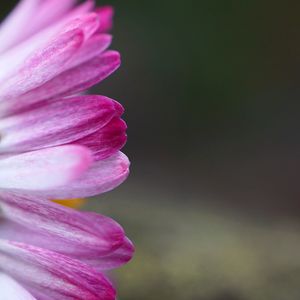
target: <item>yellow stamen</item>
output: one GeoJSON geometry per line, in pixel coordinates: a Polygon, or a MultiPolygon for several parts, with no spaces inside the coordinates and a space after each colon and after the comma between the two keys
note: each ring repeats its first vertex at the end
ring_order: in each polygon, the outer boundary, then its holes
{"type": "Polygon", "coordinates": [[[80,198],[76,198],[74,199],[57,199],[53,200],[54,202],[64,206],[76,209],[78,209],[84,205],[86,201],[86,199],[80,198]]]}

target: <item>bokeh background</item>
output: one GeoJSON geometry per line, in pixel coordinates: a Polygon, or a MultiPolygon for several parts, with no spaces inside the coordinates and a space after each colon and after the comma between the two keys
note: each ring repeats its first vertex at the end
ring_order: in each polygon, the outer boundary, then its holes
{"type": "MultiPolygon", "coordinates": [[[[300,300],[300,52],[300,3],[289,1],[183,1],[175,0],[129,1],[111,0],[102,4],[111,4],[116,8],[113,48],[122,52],[123,62],[121,69],[93,90],[118,100],[127,108],[124,117],[128,124],[128,142],[124,150],[132,161],[131,176],[123,185],[114,191],[89,201],[85,208],[108,214],[120,222],[136,245],[136,255],[131,263],[113,274],[118,281],[120,300],[300,300]]],[[[16,1],[2,1],[0,5],[3,17],[16,1]]]]}

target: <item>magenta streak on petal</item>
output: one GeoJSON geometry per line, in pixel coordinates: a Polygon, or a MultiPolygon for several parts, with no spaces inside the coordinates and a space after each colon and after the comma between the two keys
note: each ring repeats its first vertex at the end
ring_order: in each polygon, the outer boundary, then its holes
{"type": "Polygon", "coordinates": [[[58,99],[50,101],[44,101],[40,103],[40,106],[18,115],[14,115],[10,117],[0,120],[0,131],[2,134],[2,139],[0,145],[0,152],[6,152],[25,151],[60,145],[72,142],[91,134],[105,126],[113,117],[119,117],[123,110],[118,103],[104,96],[99,96],[87,95],[85,96],[77,96],[65,99],[58,99]]]}
{"type": "Polygon", "coordinates": [[[101,256],[96,257],[90,256],[79,256],[78,259],[79,259],[90,265],[97,270],[102,272],[103,271],[111,270],[120,267],[125,264],[129,262],[132,258],[135,250],[134,246],[131,241],[127,238],[124,241],[123,245],[116,250],[112,253],[106,256],[101,257],[101,256]]]}
{"type": "Polygon", "coordinates": [[[13,76],[1,83],[0,88],[1,102],[14,96],[17,96],[39,86],[48,81],[60,73],[67,61],[72,57],[82,44],[83,40],[83,32],[79,29],[75,29],[67,32],[47,47],[37,52],[24,62],[20,70],[17,71],[17,76],[13,76]]]}
{"type": "MultiPolygon", "coordinates": [[[[105,50],[110,46],[112,37],[104,33],[112,28],[113,9],[108,6],[94,9],[94,1],[88,1],[76,6],[76,0],[23,0],[5,22],[0,25],[0,132],[0,286],[13,287],[5,297],[14,300],[14,291],[18,294],[16,300],[116,300],[116,294],[110,282],[101,272],[121,266],[132,258],[134,248],[121,226],[113,220],[101,215],[76,211],[48,200],[91,196],[106,192],[116,187],[125,180],[129,172],[129,160],[120,150],[126,142],[126,123],[121,119],[124,109],[119,103],[102,96],[83,96],[87,89],[106,78],[120,66],[120,56],[118,52],[105,50]]],[[[0,292],[0,300],[5,294],[0,292]]]]}
{"type": "MultiPolygon", "coordinates": [[[[27,226],[26,222],[20,222],[20,224],[6,219],[1,221],[0,232],[0,239],[11,240],[54,251],[58,253],[63,254],[86,263],[99,271],[109,270],[117,268],[127,263],[132,257],[134,252],[134,248],[132,244],[128,244],[128,238],[125,238],[123,244],[118,248],[116,248],[116,243],[107,253],[98,247],[96,249],[96,242],[94,249],[90,246],[91,243],[85,245],[86,238],[82,235],[78,235],[78,242],[72,240],[68,237],[62,237],[58,234],[47,229],[48,232],[42,227],[46,225],[43,223],[35,228],[27,226]]],[[[0,205],[5,208],[5,217],[8,218],[7,207],[0,205]]],[[[72,225],[71,230],[79,231],[80,230],[72,225]]],[[[104,222],[96,214],[97,219],[102,223],[104,222]]],[[[14,210],[9,208],[10,209],[9,213],[14,212],[14,210]]],[[[92,235],[89,232],[85,233],[90,236],[92,235]]],[[[16,219],[17,217],[12,216],[12,219],[16,219]]],[[[63,228],[67,228],[65,224],[63,228]]],[[[108,235],[111,231],[107,231],[108,235]]],[[[76,235],[74,234],[68,233],[71,235],[76,235]]],[[[95,240],[98,238],[96,235],[95,240]]],[[[36,222],[30,222],[33,224],[36,222]]],[[[103,232],[105,229],[103,226],[103,232]]],[[[95,228],[98,227],[94,225],[95,228]]]]}
{"type": "Polygon", "coordinates": [[[79,144],[87,147],[93,152],[93,157],[96,161],[105,159],[109,157],[115,153],[119,150],[125,145],[127,138],[126,132],[127,126],[123,120],[118,117],[114,117],[107,125],[96,132],[74,142],[75,144],[79,144]]]}
{"type": "MultiPolygon", "coordinates": [[[[121,246],[124,242],[124,232],[121,226],[113,220],[99,214],[94,214],[92,219],[89,214],[77,211],[60,205],[46,199],[41,199],[36,197],[19,194],[5,193],[2,192],[0,206],[3,217],[24,227],[24,229],[20,235],[19,240],[26,243],[32,239],[33,244],[40,247],[45,247],[55,251],[67,254],[84,254],[90,256],[102,256],[110,254],[121,246]],[[26,230],[36,232],[30,236],[26,232],[26,230]]],[[[11,236],[0,227],[1,237],[8,239],[15,239],[14,235],[13,230],[8,231],[13,234],[11,236]]]]}
{"type": "Polygon", "coordinates": [[[72,299],[80,300],[84,299],[89,300],[115,300],[115,292],[111,285],[104,276],[87,265],[79,261],[57,253],[44,249],[28,245],[22,243],[0,240],[0,269],[26,286],[26,288],[35,296],[35,291],[39,292],[43,292],[55,299],[66,300],[72,299]]]}
{"type": "Polygon", "coordinates": [[[37,88],[32,90],[21,96],[8,99],[2,103],[0,102],[0,110],[3,111],[2,115],[9,115],[26,110],[26,107],[46,99],[61,97],[83,91],[97,83],[103,80],[115,71],[120,65],[120,57],[118,52],[112,51],[107,51],[99,56],[91,59],[91,60],[64,72],[37,88]],[[22,101],[19,101],[21,97],[22,101]]]}
{"type": "MultiPolygon", "coordinates": [[[[67,45],[77,40],[69,34],[78,31],[82,34],[82,42],[87,41],[99,27],[99,19],[97,13],[89,13],[70,20],[62,26],[53,26],[37,34],[26,40],[9,51],[0,56],[0,81],[5,82],[10,76],[19,76],[20,67],[24,67],[24,61],[26,62],[29,57],[33,58],[39,55],[39,53],[44,53],[47,49],[51,49],[56,44],[67,45]]],[[[65,69],[63,68],[66,61],[60,64],[57,68],[60,72],[65,69]]],[[[2,99],[4,96],[5,89],[2,93],[2,99]]],[[[10,95],[9,92],[7,96],[5,93],[6,98],[10,95]]],[[[34,75],[37,77],[38,74],[34,75]]]]}

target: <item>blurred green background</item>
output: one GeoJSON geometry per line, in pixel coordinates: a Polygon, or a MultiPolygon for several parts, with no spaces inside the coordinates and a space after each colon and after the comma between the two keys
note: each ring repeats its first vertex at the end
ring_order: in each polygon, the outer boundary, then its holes
{"type": "MultiPolygon", "coordinates": [[[[120,188],[96,199],[90,200],[86,208],[110,215],[120,222],[136,245],[136,255],[132,262],[115,273],[121,300],[296,300],[300,299],[300,107],[300,3],[291,1],[280,2],[262,1],[194,1],[164,0],[158,1],[112,0],[101,4],[111,4],[116,8],[113,48],[122,52],[123,62],[121,69],[93,90],[119,100],[127,108],[124,117],[128,124],[128,142],[124,150],[132,160],[131,176],[120,188]]],[[[16,1],[1,3],[3,16],[16,1]]]]}

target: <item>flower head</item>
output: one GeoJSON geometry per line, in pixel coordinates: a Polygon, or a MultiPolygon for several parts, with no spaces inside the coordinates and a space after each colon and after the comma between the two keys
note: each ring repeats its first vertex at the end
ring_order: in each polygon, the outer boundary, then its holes
{"type": "Polygon", "coordinates": [[[78,6],[74,0],[23,0],[0,26],[0,208],[1,212],[0,235],[0,288],[7,286],[8,299],[71,299],[102,300],[115,299],[115,290],[102,272],[119,266],[131,259],[133,247],[120,226],[112,219],[92,213],[78,212],[54,203],[48,200],[91,196],[111,190],[124,181],[128,174],[129,162],[126,156],[119,151],[126,142],[126,124],[121,118],[124,110],[119,103],[104,96],[82,94],[85,90],[104,79],[120,66],[119,52],[107,50],[111,42],[111,36],[105,32],[111,28],[113,11],[111,7],[95,8],[93,1],[87,1],[78,6]]]}

